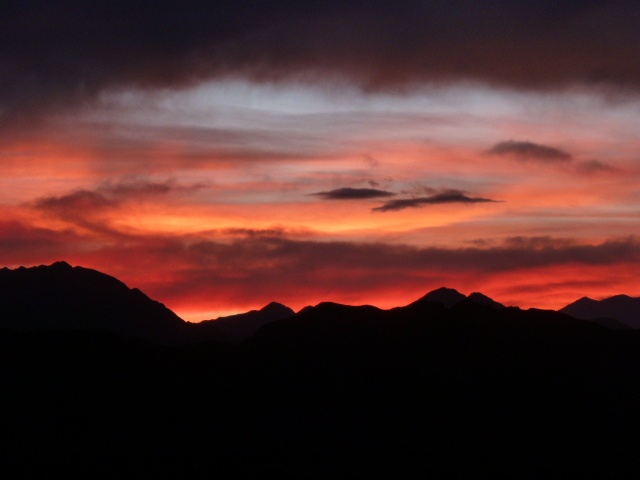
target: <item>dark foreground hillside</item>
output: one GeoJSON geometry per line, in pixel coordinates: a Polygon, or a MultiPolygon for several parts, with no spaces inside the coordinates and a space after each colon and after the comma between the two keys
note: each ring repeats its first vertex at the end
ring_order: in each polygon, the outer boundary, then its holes
{"type": "Polygon", "coordinates": [[[384,312],[375,308],[322,304],[288,319],[272,322],[240,345],[205,344],[176,347],[163,347],[102,332],[0,332],[1,377],[0,431],[4,472],[62,469],[68,476],[90,472],[115,475],[171,472],[182,478],[196,476],[214,477],[284,475],[299,478],[408,478],[464,474],[467,478],[490,472],[537,478],[559,473],[573,476],[600,466],[613,475],[629,467],[635,458],[640,428],[640,341],[634,331],[612,331],[553,312],[525,311],[461,302],[446,310],[440,303],[418,302],[407,307],[384,312]]]}
{"type": "Polygon", "coordinates": [[[30,268],[21,267],[13,270],[6,268],[0,269],[0,327],[23,332],[62,330],[107,331],[129,338],[144,339],[156,344],[175,346],[213,341],[232,343],[239,342],[257,331],[259,327],[274,320],[291,316],[295,313],[286,306],[273,302],[261,309],[223,318],[195,323],[185,322],[164,305],[148,297],[136,288],[131,289],[117,279],[98,271],[77,266],[73,267],[62,261],[48,266],[44,265],[30,268]]]}

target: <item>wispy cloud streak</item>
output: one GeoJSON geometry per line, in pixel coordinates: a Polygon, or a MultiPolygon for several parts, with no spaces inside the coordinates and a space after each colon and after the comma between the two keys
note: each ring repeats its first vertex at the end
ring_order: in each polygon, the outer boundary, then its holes
{"type": "Polygon", "coordinates": [[[371,209],[374,211],[378,211],[382,212],[404,210],[402,209],[422,207],[430,205],[453,204],[495,203],[499,201],[486,198],[478,197],[471,197],[460,191],[456,190],[447,190],[440,193],[425,197],[421,197],[402,199],[396,199],[388,201],[381,206],[371,209]]]}
{"type": "Polygon", "coordinates": [[[573,158],[571,154],[563,150],[553,147],[528,141],[516,141],[510,140],[503,142],[499,142],[486,152],[490,155],[508,156],[518,160],[535,161],[548,163],[569,162],[573,158]]]}
{"type": "Polygon", "coordinates": [[[369,188],[341,188],[332,190],[314,193],[313,195],[329,200],[348,200],[367,199],[394,196],[395,193],[387,191],[369,188]]]}

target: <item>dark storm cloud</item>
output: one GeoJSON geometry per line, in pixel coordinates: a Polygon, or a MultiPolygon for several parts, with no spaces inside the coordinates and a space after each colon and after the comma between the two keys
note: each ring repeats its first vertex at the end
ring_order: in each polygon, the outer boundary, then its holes
{"type": "Polygon", "coordinates": [[[340,188],[334,190],[315,193],[312,195],[321,197],[328,200],[341,200],[364,199],[387,197],[395,195],[393,192],[369,188],[340,188]]]}
{"type": "Polygon", "coordinates": [[[272,266],[288,269],[294,267],[304,271],[311,271],[324,268],[380,270],[391,269],[407,270],[433,268],[455,271],[475,271],[494,272],[574,263],[588,265],[606,265],[622,262],[640,262],[640,242],[634,237],[612,240],[596,245],[583,245],[571,240],[548,237],[520,237],[507,239],[499,246],[488,248],[450,248],[432,247],[422,248],[405,245],[395,245],[379,243],[327,242],[308,240],[298,240],[277,236],[256,236],[239,239],[230,243],[204,241],[191,244],[186,250],[200,265],[245,265],[249,268],[272,266]]]}
{"type": "Polygon", "coordinates": [[[572,160],[572,154],[557,148],[527,141],[511,141],[500,142],[496,144],[490,149],[486,153],[490,155],[507,156],[520,160],[544,162],[548,163],[567,162],[572,160]]]}
{"type": "MultiPolygon", "coordinates": [[[[130,235],[127,242],[110,244],[89,250],[94,258],[118,259],[126,262],[146,264],[149,260],[185,266],[190,265],[210,275],[233,278],[240,282],[267,278],[306,278],[324,270],[347,272],[351,270],[372,275],[387,271],[406,272],[434,269],[446,272],[499,272],[541,267],[576,264],[595,266],[640,263],[640,240],[636,237],[612,239],[596,245],[584,245],[572,239],[545,237],[511,237],[492,247],[473,246],[466,248],[426,247],[397,244],[332,241],[289,237],[279,231],[264,230],[225,240],[198,238],[194,236],[130,235]]],[[[52,261],[65,252],[81,254],[92,240],[73,232],[44,229],[21,223],[0,221],[0,246],[5,254],[5,264],[32,261],[30,256],[52,261]]],[[[332,281],[347,274],[328,277],[332,281]]],[[[319,274],[314,281],[320,281],[323,277],[319,274]]]]}
{"type": "MultiPolygon", "coordinates": [[[[542,246],[539,239],[530,244],[525,241],[518,246],[505,244],[491,248],[455,248],[419,247],[379,243],[329,242],[278,237],[260,236],[236,240],[231,243],[212,240],[206,240],[186,245],[168,244],[152,258],[166,265],[166,252],[175,252],[168,258],[181,260],[172,281],[158,286],[156,296],[168,299],[191,295],[213,301],[256,301],[256,295],[261,295],[260,302],[266,302],[276,298],[308,302],[311,297],[318,301],[334,298],[339,294],[360,292],[370,297],[378,292],[382,294],[398,287],[411,292],[417,285],[438,284],[445,279],[470,274],[477,278],[501,278],[505,273],[523,271],[522,278],[527,279],[526,269],[531,268],[579,264],[593,267],[640,263],[640,243],[634,238],[614,240],[595,245],[568,244],[562,240],[556,246],[553,239],[548,239],[547,246],[542,246]]],[[[127,251],[111,252],[113,258],[130,258],[133,264],[151,253],[148,249],[141,249],[132,254],[127,251]]]]}
{"type": "Polygon", "coordinates": [[[478,197],[469,197],[463,192],[456,190],[448,190],[426,197],[420,197],[404,199],[396,199],[388,201],[381,206],[371,210],[380,212],[403,210],[401,209],[421,207],[429,205],[448,204],[460,203],[465,204],[477,203],[498,202],[495,200],[478,197]]]}
{"type": "Polygon", "coordinates": [[[370,289],[383,291],[400,282],[409,287],[432,276],[441,280],[443,276],[470,273],[484,276],[499,275],[508,272],[565,265],[608,266],[640,263],[640,243],[637,238],[616,239],[595,245],[583,245],[570,240],[549,238],[525,238],[509,239],[498,246],[487,248],[473,248],[419,247],[395,244],[302,240],[266,234],[236,239],[230,242],[207,240],[186,243],[174,242],[157,242],[158,253],[151,249],[137,249],[132,246],[109,255],[118,258],[130,258],[134,263],[149,256],[158,261],[171,254],[169,258],[179,262],[181,281],[168,284],[157,294],[168,297],[196,292],[204,292],[207,299],[219,294],[219,288],[224,290],[224,297],[236,296],[245,300],[258,292],[265,293],[265,299],[303,293],[324,296],[329,292],[352,292],[370,289]],[[134,249],[136,253],[132,255],[129,249],[134,249]]]}
{"type": "Polygon", "coordinates": [[[54,231],[16,222],[0,221],[0,245],[4,265],[48,263],[64,258],[73,263],[112,272],[123,269],[140,272],[161,266],[162,274],[157,278],[152,277],[136,285],[156,299],[182,301],[186,298],[228,301],[267,301],[284,297],[307,301],[309,297],[321,299],[331,298],[333,292],[383,292],[400,284],[407,288],[415,288],[417,282],[437,282],[463,273],[486,278],[496,274],[498,279],[506,272],[521,272],[526,283],[528,269],[571,265],[612,268],[618,265],[640,265],[640,240],[635,237],[614,239],[593,245],[585,245],[574,240],[545,237],[514,237],[489,247],[474,246],[466,248],[425,247],[397,244],[330,241],[305,238],[293,238],[279,231],[236,232],[239,237],[225,238],[212,232],[210,237],[191,235],[129,235],[124,243],[110,240],[98,246],[94,234],[54,231]]]}
{"type": "Polygon", "coordinates": [[[141,1],[4,0],[0,8],[0,114],[5,122],[15,122],[42,113],[85,104],[105,89],[117,87],[174,88],[212,77],[239,76],[259,81],[275,81],[286,78],[317,80],[333,76],[350,80],[367,89],[401,87],[425,81],[476,80],[528,88],[547,88],[575,82],[612,84],[637,89],[640,85],[640,4],[634,0],[540,1],[518,0],[495,2],[489,5],[475,1],[352,0],[311,2],[301,0],[252,2],[245,0],[221,0],[210,2],[195,0],[141,1]]]}

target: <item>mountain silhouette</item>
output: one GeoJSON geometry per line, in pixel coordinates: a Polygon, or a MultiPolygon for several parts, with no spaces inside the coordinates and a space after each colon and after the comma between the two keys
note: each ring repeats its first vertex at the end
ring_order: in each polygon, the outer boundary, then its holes
{"type": "Polygon", "coordinates": [[[207,320],[188,325],[193,340],[214,339],[219,341],[238,342],[247,338],[255,333],[259,328],[268,323],[295,315],[295,311],[284,305],[276,302],[272,302],[259,310],[252,310],[248,312],[219,318],[214,320],[207,320]]]}
{"type": "Polygon", "coordinates": [[[617,295],[599,301],[584,297],[566,306],[558,311],[581,319],[593,321],[615,328],[627,328],[640,329],[640,298],[635,298],[625,295],[617,295]]]}
{"type": "Polygon", "coordinates": [[[172,345],[207,342],[238,342],[248,337],[263,325],[271,321],[293,315],[293,310],[281,304],[273,302],[261,309],[201,323],[186,322],[161,303],[151,299],[136,288],[131,289],[115,278],[95,270],[79,267],[74,267],[61,260],[49,266],[23,267],[13,270],[6,268],[0,269],[0,326],[20,331],[51,330],[104,330],[130,338],[139,338],[161,344],[172,345]]]}
{"type": "Polygon", "coordinates": [[[467,297],[454,289],[442,287],[428,293],[413,303],[418,304],[426,302],[434,302],[441,303],[445,308],[449,308],[465,300],[467,297]]]}
{"type": "Polygon", "coordinates": [[[51,265],[11,270],[7,268],[0,269],[0,326],[19,330],[68,329],[103,329],[129,337],[138,337],[164,343],[180,343],[184,321],[162,304],[149,298],[138,289],[131,289],[115,278],[95,270],[72,266],[65,262],[57,262],[51,265]]]}
{"type": "Polygon", "coordinates": [[[19,468],[24,477],[37,467],[92,474],[99,470],[114,478],[130,472],[171,473],[180,478],[208,476],[258,478],[274,476],[302,478],[402,478],[471,476],[479,471],[507,473],[514,477],[546,478],[560,472],[591,471],[594,460],[619,472],[637,462],[637,433],[640,429],[640,338],[635,331],[617,331],[555,311],[500,306],[481,294],[463,295],[450,289],[439,289],[406,306],[389,309],[324,302],[295,313],[275,302],[260,310],[190,325],[148,297],[105,274],[59,262],[47,267],[0,271],[0,353],[4,365],[0,372],[0,440],[4,446],[0,466],[19,468]],[[215,342],[222,334],[249,336],[241,341],[215,342]],[[155,342],[137,341],[154,335],[155,342]]]}
{"type": "MultiPolygon", "coordinates": [[[[371,306],[356,307],[324,302],[314,307],[306,307],[296,314],[292,309],[276,302],[271,303],[261,309],[198,323],[185,322],[161,303],[153,300],[136,288],[131,289],[115,278],[95,270],[72,266],[65,262],[57,262],[51,265],[11,270],[7,268],[0,269],[0,326],[21,331],[44,330],[105,330],[130,338],[142,338],[159,344],[176,345],[215,342],[237,343],[245,340],[270,323],[289,318],[295,321],[313,318],[333,319],[366,317],[370,321],[391,316],[396,318],[437,317],[443,315],[442,309],[449,310],[466,305],[470,308],[479,308],[484,316],[488,311],[506,309],[503,305],[478,292],[466,296],[453,289],[443,287],[432,291],[406,306],[385,311],[371,306]]],[[[599,323],[610,328],[621,328],[625,325],[639,326],[638,315],[640,300],[624,296],[618,296],[599,302],[585,298],[566,307],[561,312],[599,323]]]]}
{"type": "Polygon", "coordinates": [[[501,309],[506,308],[504,305],[479,292],[472,292],[466,299],[471,302],[476,304],[485,305],[495,309],[501,309]]]}
{"type": "Polygon", "coordinates": [[[428,293],[410,305],[419,305],[427,302],[440,303],[446,308],[450,308],[462,302],[467,302],[489,306],[496,309],[506,308],[504,306],[485,295],[477,292],[475,292],[467,296],[457,291],[457,290],[445,287],[441,287],[428,293]]]}

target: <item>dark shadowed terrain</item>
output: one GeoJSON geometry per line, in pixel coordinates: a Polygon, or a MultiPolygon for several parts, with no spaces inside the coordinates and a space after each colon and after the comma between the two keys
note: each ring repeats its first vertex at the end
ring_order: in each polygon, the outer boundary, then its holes
{"type": "Polygon", "coordinates": [[[632,328],[636,329],[640,328],[640,298],[635,298],[625,295],[617,295],[599,301],[584,297],[560,309],[560,312],[582,319],[594,321],[604,325],[619,329],[632,328]]]}
{"type": "Polygon", "coordinates": [[[215,340],[225,342],[239,342],[254,333],[266,323],[293,315],[294,311],[283,305],[273,302],[261,309],[227,317],[195,323],[185,322],[162,304],[149,298],[138,289],[131,289],[117,279],[98,271],[81,267],[73,267],[65,262],[57,262],[51,265],[11,270],[7,268],[0,269],[0,326],[20,331],[71,330],[104,330],[121,335],[126,338],[138,338],[165,345],[181,345],[215,340]]]}
{"type": "MultiPolygon", "coordinates": [[[[238,344],[209,341],[167,345],[103,328],[19,329],[7,324],[0,330],[1,373],[0,434],[4,448],[1,458],[5,471],[27,475],[41,469],[83,475],[97,472],[115,475],[171,472],[180,476],[263,476],[275,474],[303,478],[407,478],[456,475],[475,476],[488,472],[538,478],[554,473],[573,475],[601,467],[613,475],[629,467],[635,458],[640,420],[640,339],[635,331],[609,329],[556,312],[505,307],[477,294],[467,297],[449,289],[440,289],[405,307],[388,310],[323,303],[286,318],[263,323],[257,332],[238,344]]],[[[65,278],[71,266],[56,264],[35,272],[65,278]]],[[[158,323],[180,321],[158,305],[158,323]]],[[[105,321],[104,314],[87,310],[85,321],[105,321]]],[[[104,283],[105,292],[120,293],[123,284],[104,283]]],[[[45,300],[33,295],[28,298],[33,305],[44,305],[45,300]]],[[[122,304],[110,307],[120,313],[132,307],[122,304]]],[[[3,285],[3,319],[7,311],[3,285]]],[[[88,308],[90,300],[77,300],[88,308]]]]}

